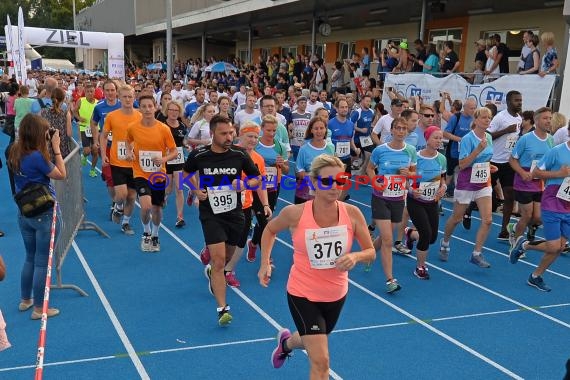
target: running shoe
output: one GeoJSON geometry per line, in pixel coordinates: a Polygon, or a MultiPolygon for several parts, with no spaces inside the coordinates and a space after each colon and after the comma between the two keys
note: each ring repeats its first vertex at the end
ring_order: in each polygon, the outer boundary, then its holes
{"type": "Polygon", "coordinates": [[[248,246],[248,250],[246,258],[248,262],[254,262],[256,258],[256,254],[257,246],[253,244],[251,240],[249,240],[247,244],[248,246]]]}
{"type": "Polygon", "coordinates": [[[271,357],[271,361],[273,368],[277,369],[283,366],[287,358],[291,356],[291,351],[288,352],[284,350],[283,346],[284,342],[292,336],[290,330],[286,329],[281,329],[277,335],[277,347],[273,351],[271,357]]]}
{"type": "Polygon", "coordinates": [[[89,177],[93,178],[97,177],[97,173],[95,169],[90,169],[89,173],[89,177]]]}
{"type": "Polygon", "coordinates": [[[472,254],[470,259],[469,262],[481,268],[490,268],[491,266],[484,258],[482,254],[477,255],[473,254],[472,254]]]}
{"type": "Polygon", "coordinates": [[[396,279],[391,279],[387,281],[386,282],[386,292],[389,293],[393,293],[400,290],[401,288],[401,287],[397,281],[396,279]]]}
{"type": "Polygon", "coordinates": [[[211,282],[211,266],[209,263],[204,269],[204,274],[208,281],[208,288],[211,295],[215,295],[214,294],[211,282]]]}
{"type": "Polygon", "coordinates": [[[185,226],[186,224],[184,220],[185,219],[179,218],[178,218],[176,223],[175,226],[175,227],[180,229],[181,228],[185,226]]]}
{"type": "Polygon", "coordinates": [[[200,253],[200,258],[203,265],[207,265],[210,263],[211,255],[210,257],[210,252],[207,246],[204,246],[200,253]]]}
{"type": "Polygon", "coordinates": [[[86,166],[87,164],[87,157],[83,155],[81,157],[81,164],[82,166],[86,166]]]}
{"type": "Polygon", "coordinates": [[[516,223],[509,223],[507,226],[507,231],[509,235],[509,242],[511,249],[514,247],[516,241],[515,236],[516,223]]]}
{"type": "Polygon", "coordinates": [[[413,249],[414,241],[415,240],[411,239],[411,235],[414,230],[414,229],[410,227],[406,227],[404,231],[404,239],[402,243],[406,246],[406,248],[410,250],[410,253],[413,249]]]}
{"type": "Polygon", "coordinates": [[[464,214],[462,223],[463,227],[467,230],[470,230],[471,226],[471,215],[467,214],[464,214]]]}
{"type": "Polygon", "coordinates": [[[508,232],[505,230],[500,232],[497,237],[497,240],[504,241],[508,241],[509,239],[509,232],[508,232]]]}
{"type": "Polygon", "coordinates": [[[231,322],[233,318],[229,312],[230,308],[228,304],[220,311],[218,311],[218,324],[223,327],[224,327],[228,326],[231,322]]]}
{"type": "Polygon", "coordinates": [[[527,279],[527,284],[538,289],[539,290],[546,292],[550,292],[551,288],[545,284],[544,280],[540,275],[535,278],[530,274],[528,280],[527,279]]]}
{"type": "Polygon", "coordinates": [[[523,249],[524,244],[526,241],[523,236],[519,236],[511,249],[510,248],[509,255],[509,259],[510,263],[515,264],[516,264],[519,259],[524,252],[524,247],[523,249]]]}
{"type": "Polygon", "coordinates": [[[428,268],[426,266],[422,266],[420,267],[416,267],[414,271],[414,275],[418,278],[422,280],[429,280],[430,278],[430,276],[428,272],[428,268]]]}
{"type": "Polygon", "coordinates": [[[150,251],[153,252],[160,252],[160,244],[158,236],[155,236],[151,237],[151,247],[150,251]]]}
{"type": "Polygon", "coordinates": [[[124,213],[123,210],[120,210],[114,209],[111,214],[112,221],[117,224],[120,224],[123,214],[124,213]]]}
{"type": "Polygon", "coordinates": [[[445,246],[444,247],[443,240],[444,242],[443,238],[439,240],[441,241],[440,242],[439,259],[444,262],[448,261],[450,250],[450,249],[449,245],[445,246]]]}
{"type": "Polygon", "coordinates": [[[412,253],[410,252],[412,251],[405,246],[402,242],[396,242],[398,243],[394,245],[393,250],[394,253],[402,254],[404,255],[412,253]]]}
{"type": "Polygon", "coordinates": [[[240,283],[236,276],[234,271],[230,272],[225,273],[225,277],[227,285],[231,287],[237,288],[240,287],[240,283]]]}
{"type": "Polygon", "coordinates": [[[134,235],[134,231],[131,227],[129,223],[123,223],[121,227],[121,231],[126,235],[130,236],[134,235]]]}
{"type": "Polygon", "coordinates": [[[143,235],[141,241],[141,251],[144,252],[150,252],[151,250],[151,238],[150,233],[143,233],[143,235]]]}
{"type": "Polygon", "coordinates": [[[534,224],[528,227],[527,236],[527,240],[530,241],[534,241],[536,237],[536,232],[539,227],[538,225],[534,224]]]}

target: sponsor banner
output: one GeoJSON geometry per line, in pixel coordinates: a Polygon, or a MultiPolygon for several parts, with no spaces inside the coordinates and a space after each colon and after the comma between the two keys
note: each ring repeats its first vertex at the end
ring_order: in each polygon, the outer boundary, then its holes
{"type": "MultiPolygon", "coordinates": [[[[518,90],[523,96],[523,110],[534,110],[547,105],[556,77],[555,75],[548,75],[542,78],[537,75],[523,75],[515,74],[503,76],[493,82],[476,85],[471,84],[458,74],[453,74],[439,78],[428,74],[412,73],[408,74],[387,74],[384,89],[392,87],[396,93],[406,98],[421,96],[424,103],[431,104],[441,98],[440,92],[448,92],[452,99],[459,99],[463,101],[467,99],[472,99],[476,101],[478,108],[488,103],[492,103],[496,105],[499,111],[506,109],[506,94],[512,90],[518,90]]],[[[382,102],[389,110],[390,102],[388,92],[384,91],[382,102]]]]}

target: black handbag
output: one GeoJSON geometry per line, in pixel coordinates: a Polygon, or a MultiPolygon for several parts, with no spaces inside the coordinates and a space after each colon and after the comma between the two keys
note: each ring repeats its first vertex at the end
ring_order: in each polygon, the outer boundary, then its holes
{"type": "Polygon", "coordinates": [[[42,213],[51,209],[55,204],[55,198],[51,193],[47,185],[34,182],[30,182],[16,194],[14,195],[14,199],[22,215],[26,217],[34,217],[42,213]]]}

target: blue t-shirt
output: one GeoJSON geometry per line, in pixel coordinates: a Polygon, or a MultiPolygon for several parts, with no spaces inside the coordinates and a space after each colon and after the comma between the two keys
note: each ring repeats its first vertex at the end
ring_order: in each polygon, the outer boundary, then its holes
{"type": "MultiPolygon", "coordinates": [[[[409,168],[416,165],[417,161],[417,153],[415,147],[407,144],[401,149],[397,150],[392,148],[386,143],[374,148],[371,155],[370,161],[377,170],[377,174],[381,176],[392,175],[400,175],[400,169],[409,168]]],[[[391,197],[384,197],[382,192],[375,188],[373,190],[373,195],[382,198],[389,200],[399,200],[403,199],[403,196],[395,198],[391,197]]]]}
{"type": "MultiPolygon", "coordinates": [[[[562,213],[570,213],[570,202],[569,202],[556,196],[558,192],[565,179],[566,178],[550,178],[545,180],[545,189],[544,189],[541,201],[541,210],[562,213]]],[[[570,166],[570,149],[567,143],[562,143],[549,150],[543,158],[539,161],[537,166],[540,170],[553,171],[558,171],[564,166],[570,166]]],[[[566,193],[570,192],[570,188],[566,187],[563,191],[566,193]]]]}
{"type": "MultiPolygon", "coordinates": [[[[450,133],[460,138],[464,137],[466,135],[471,131],[471,127],[473,120],[473,118],[469,116],[466,116],[461,112],[459,121],[457,120],[457,116],[453,115],[448,122],[445,131],[450,133]]],[[[457,159],[459,156],[459,150],[458,143],[452,140],[451,145],[451,157],[457,159]]]]}
{"type": "MultiPolygon", "coordinates": [[[[440,182],[441,178],[441,175],[446,173],[447,163],[445,156],[438,152],[436,156],[432,157],[425,157],[418,151],[416,170],[415,175],[420,176],[415,181],[414,187],[419,187],[422,182],[440,182]]],[[[413,198],[420,202],[431,202],[427,200],[432,198],[422,199],[421,196],[418,198],[413,198]]],[[[412,198],[412,191],[408,192],[408,196],[412,198]]]]}
{"type": "MultiPolygon", "coordinates": [[[[493,154],[493,146],[491,134],[486,133],[487,145],[485,149],[478,154],[478,155],[469,166],[461,170],[458,175],[457,184],[456,188],[460,190],[478,191],[490,185],[490,173],[486,173],[489,175],[487,182],[481,183],[471,183],[471,176],[473,165],[480,163],[489,163],[493,154]]],[[[468,156],[477,148],[481,141],[472,130],[461,139],[459,157],[460,160],[468,156]]]]}
{"type": "Polygon", "coordinates": [[[281,111],[278,111],[278,113],[282,115],[286,119],[287,125],[291,123],[291,116],[292,112],[290,108],[284,106],[281,111]]]}
{"type": "Polygon", "coordinates": [[[424,130],[419,126],[417,126],[415,130],[416,135],[417,133],[417,138],[415,146],[418,152],[423,149],[426,148],[427,142],[424,135],[424,130]]]}
{"type": "Polygon", "coordinates": [[[195,102],[190,102],[185,108],[185,117],[189,119],[191,119],[194,114],[198,109],[199,107],[203,105],[204,104],[200,104],[194,101],[195,102]]]}
{"type": "MultiPolygon", "coordinates": [[[[33,114],[40,114],[42,108],[37,98],[33,103],[32,103],[30,111],[33,114]]],[[[51,98],[45,98],[45,97],[41,99],[44,105],[43,109],[44,108],[51,108],[53,104],[51,98]]],[[[67,105],[68,104],[64,103],[61,106],[61,110],[66,111],[67,109],[67,105]]]]}
{"type": "Polygon", "coordinates": [[[285,160],[289,159],[288,158],[288,154],[285,146],[281,142],[274,140],[274,146],[267,146],[259,142],[255,148],[255,151],[263,157],[266,166],[275,166],[276,160],[279,155],[285,160]]]}
{"type": "Polygon", "coordinates": [[[15,188],[18,193],[30,182],[39,183],[49,186],[51,192],[55,197],[55,190],[51,185],[50,179],[47,175],[53,170],[54,164],[46,160],[39,151],[33,151],[22,158],[19,172],[14,173],[15,188]]]}
{"type": "Polygon", "coordinates": [[[121,104],[118,99],[114,105],[109,105],[105,99],[99,101],[95,107],[92,116],[92,120],[99,125],[100,132],[103,128],[105,119],[108,114],[113,111],[121,108],[121,104]]]}
{"type": "Polygon", "coordinates": [[[350,119],[346,119],[343,123],[336,117],[334,119],[330,120],[328,124],[328,128],[331,132],[331,140],[335,147],[335,155],[342,160],[345,159],[350,158],[350,142],[354,134],[354,123],[350,119]]]}
{"type": "MultiPolygon", "coordinates": [[[[520,137],[510,155],[517,160],[522,169],[529,172],[534,162],[535,166],[554,145],[553,138],[551,135],[547,135],[545,139],[541,139],[532,131],[520,137]]],[[[534,179],[530,181],[524,181],[522,177],[515,171],[513,186],[516,191],[537,192],[543,192],[543,181],[539,179],[534,179]]]]}
{"type": "Polygon", "coordinates": [[[366,110],[361,108],[356,110],[352,111],[350,118],[352,122],[356,123],[355,126],[359,128],[366,128],[368,133],[362,133],[356,130],[354,135],[357,140],[361,136],[370,136],[372,130],[372,126],[371,124],[374,117],[374,112],[370,108],[366,110]]]}

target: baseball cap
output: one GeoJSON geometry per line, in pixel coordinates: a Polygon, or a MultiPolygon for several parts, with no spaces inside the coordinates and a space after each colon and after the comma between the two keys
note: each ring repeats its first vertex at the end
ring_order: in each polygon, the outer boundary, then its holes
{"type": "Polygon", "coordinates": [[[396,99],[392,99],[391,104],[393,106],[400,106],[402,105],[402,101],[398,98],[394,98],[396,99]]]}

